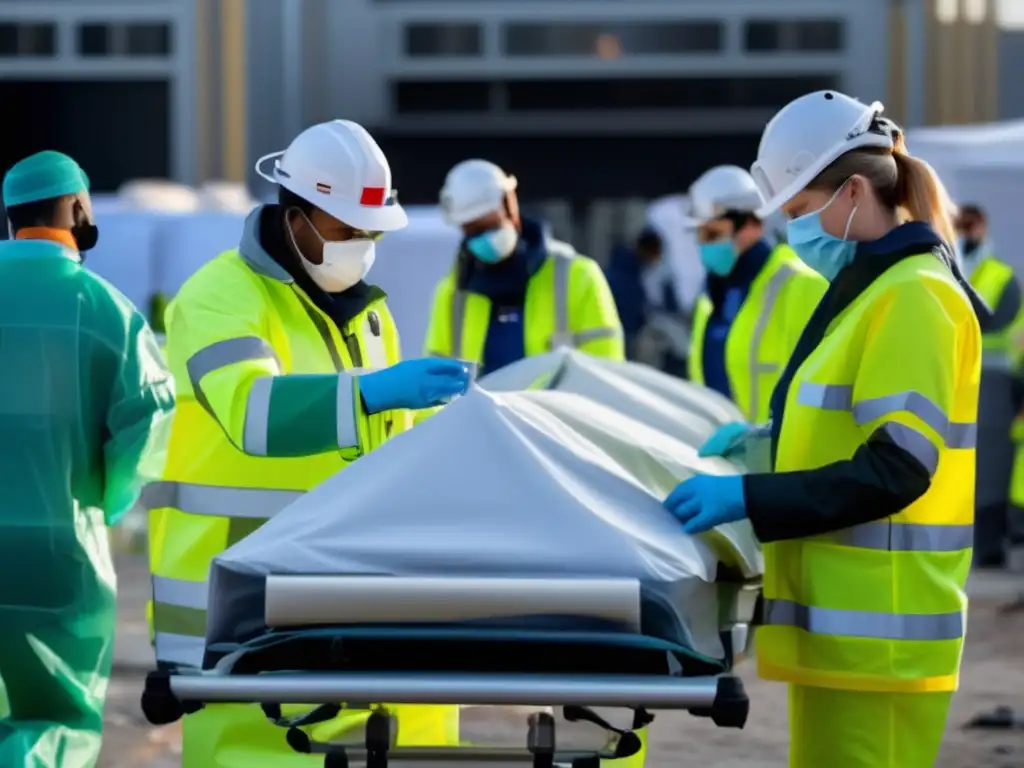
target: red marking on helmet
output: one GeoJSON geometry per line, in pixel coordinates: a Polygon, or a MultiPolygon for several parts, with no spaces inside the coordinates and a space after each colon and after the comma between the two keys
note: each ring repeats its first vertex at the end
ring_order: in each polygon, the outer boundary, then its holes
{"type": "Polygon", "coordinates": [[[387,191],[385,188],[363,187],[361,195],[360,204],[364,206],[384,206],[387,196],[387,191]]]}

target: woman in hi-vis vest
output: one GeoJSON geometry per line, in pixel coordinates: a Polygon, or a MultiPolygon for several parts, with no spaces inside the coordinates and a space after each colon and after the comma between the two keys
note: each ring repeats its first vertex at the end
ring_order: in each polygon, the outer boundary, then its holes
{"type": "Polygon", "coordinates": [[[972,556],[976,422],[982,345],[979,319],[989,313],[955,265],[945,189],[928,165],[906,154],[900,129],[882,116],[881,104],[866,105],[840,93],[825,91],[806,95],[785,106],[765,129],[752,173],[765,200],[761,215],[780,208],[788,220],[788,241],[801,259],[831,282],[771,397],[771,474],[696,476],[679,485],[664,503],[690,533],[702,533],[722,523],[747,518],[764,546],[766,571],[756,657],[761,677],[789,683],[792,768],[926,768],[935,764],[952,695],[957,687],[966,620],[965,584],[972,556]]]}

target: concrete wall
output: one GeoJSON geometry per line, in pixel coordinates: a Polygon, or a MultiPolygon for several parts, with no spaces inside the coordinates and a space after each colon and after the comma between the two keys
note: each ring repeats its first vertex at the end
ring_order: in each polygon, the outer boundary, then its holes
{"type": "MultiPolygon", "coordinates": [[[[371,125],[417,133],[425,123],[404,123],[391,112],[389,80],[393,77],[463,78],[561,74],[583,77],[611,72],[664,75],[756,74],[768,71],[783,74],[818,74],[824,71],[840,71],[845,90],[867,99],[885,98],[889,79],[888,58],[878,52],[888,50],[888,0],[772,0],[696,0],[684,3],[667,0],[631,0],[630,4],[575,0],[466,2],[462,0],[391,3],[381,0],[247,0],[249,142],[253,156],[278,148],[303,127],[319,120],[343,116],[371,125]],[[591,20],[604,19],[722,19],[728,23],[725,51],[708,55],[629,57],[613,62],[590,59],[505,59],[498,53],[497,41],[502,21],[513,19],[591,20]],[[839,18],[846,21],[846,50],[839,54],[754,56],[742,50],[742,22],[749,18],[839,18]],[[476,60],[406,59],[401,50],[402,28],[407,21],[447,21],[481,21],[485,30],[485,54],[476,60]]],[[[508,130],[509,124],[501,119],[455,117],[449,120],[452,132],[462,132],[470,121],[484,132],[491,121],[498,130],[508,130]]],[[[697,133],[722,126],[729,115],[705,125],[691,116],[682,117],[670,130],[697,133]]],[[[744,132],[764,123],[760,114],[737,129],[744,132]]],[[[593,118],[579,115],[564,118],[580,120],[588,130],[593,118]]],[[[444,119],[429,126],[431,131],[444,130],[444,119]]]]}

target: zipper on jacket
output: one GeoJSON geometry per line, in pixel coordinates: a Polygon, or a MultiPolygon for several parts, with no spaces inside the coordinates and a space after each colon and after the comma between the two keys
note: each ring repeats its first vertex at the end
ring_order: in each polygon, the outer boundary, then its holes
{"type": "Polygon", "coordinates": [[[358,338],[355,334],[347,333],[343,330],[339,329],[348,351],[353,362],[353,366],[357,368],[363,367],[363,358],[358,338]]]}
{"type": "MultiPolygon", "coordinates": [[[[296,294],[328,349],[337,372],[344,372],[344,363],[327,323],[316,308],[306,299],[299,290],[295,289],[296,294]]],[[[347,333],[342,329],[338,328],[348,351],[354,367],[360,369],[363,365],[363,357],[358,338],[355,334],[347,333]]],[[[384,421],[385,438],[389,438],[392,434],[394,425],[392,416],[389,412],[384,421]]]]}
{"type": "MultiPolygon", "coordinates": [[[[297,288],[293,288],[308,316],[313,323],[330,353],[333,364],[337,372],[342,372],[344,368],[344,363],[327,323],[316,308],[307,300],[297,288]]],[[[359,365],[354,358],[353,365],[359,365]]]]}

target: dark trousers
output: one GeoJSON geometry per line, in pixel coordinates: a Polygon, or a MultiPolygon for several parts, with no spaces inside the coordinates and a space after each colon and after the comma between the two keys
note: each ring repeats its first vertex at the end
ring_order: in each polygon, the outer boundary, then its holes
{"type": "Polygon", "coordinates": [[[975,517],[974,534],[974,565],[981,567],[1001,567],[1005,564],[1006,554],[1006,542],[1008,531],[1008,508],[1006,503],[984,505],[977,509],[975,517]]]}

